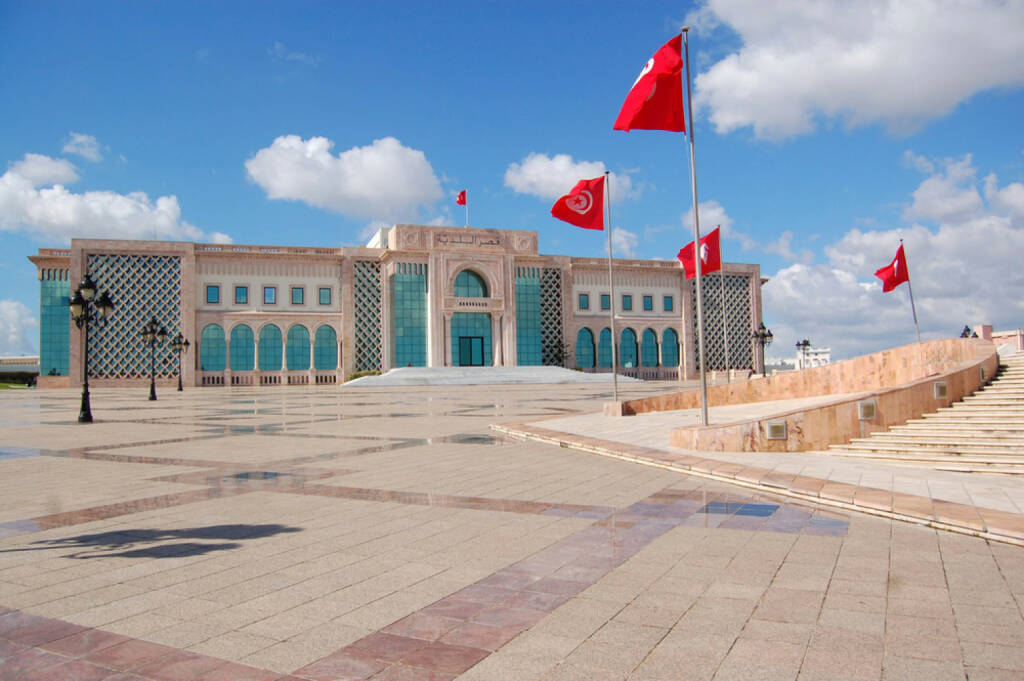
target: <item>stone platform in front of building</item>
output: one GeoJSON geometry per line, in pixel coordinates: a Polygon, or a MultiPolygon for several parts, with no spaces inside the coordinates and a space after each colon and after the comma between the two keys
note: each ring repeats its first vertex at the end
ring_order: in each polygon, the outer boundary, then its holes
{"type": "MultiPolygon", "coordinates": [[[[491,366],[487,367],[410,367],[393,369],[379,376],[365,376],[346,383],[345,387],[368,387],[468,385],[503,384],[571,384],[575,383],[606,384],[610,387],[613,381],[612,373],[589,373],[551,366],[516,366],[510,367],[491,366]]],[[[619,374],[618,380],[625,383],[634,382],[639,380],[619,374]]]]}

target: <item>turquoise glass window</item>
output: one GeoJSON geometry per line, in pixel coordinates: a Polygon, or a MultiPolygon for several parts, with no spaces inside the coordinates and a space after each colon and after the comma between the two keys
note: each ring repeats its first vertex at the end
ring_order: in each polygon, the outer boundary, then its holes
{"type": "Polygon", "coordinates": [[[259,347],[258,354],[260,371],[280,371],[282,364],[282,335],[280,330],[276,325],[270,324],[261,328],[259,336],[259,347]]]}
{"type": "Polygon", "coordinates": [[[453,366],[488,366],[492,365],[491,330],[491,315],[486,313],[453,313],[451,321],[452,355],[453,366]]]}
{"type": "Polygon", "coordinates": [[[255,343],[254,334],[251,328],[245,324],[241,324],[232,328],[230,333],[229,356],[230,367],[232,371],[252,371],[255,366],[255,343]]]}
{"type": "Polygon", "coordinates": [[[392,340],[394,356],[394,366],[399,367],[413,366],[418,367],[427,366],[427,340],[428,334],[426,265],[421,264],[399,263],[391,280],[393,313],[392,318],[393,329],[392,340]]]}
{"type": "Polygon", "coordinates": [[[621,366],[625,368],[637,367],[637,338],[635,333],[630,327],[622,330],[620,348],[621,366]]]}
{"type": "Polygon", "coordinates": [[[314,346],[314,368],[317,370],[336,370],[338,362],[338,356],[337,335],[334,329],[330,326],[326,325],[322,325],[315,331],[314,346]]]}
{"type": "Polygon", "coordinates": [[[662,338],[662,362],[663,366],[679,366],[679,349],[678,334],[672,329],[665,329],[662,338]]]}
{"type": "Polygon", "coordinates": [[[644,367],[658,367],[658,346],[657,335],[652,329],[648,328],[643,331],[641,342],[641,365],[644,367]]]}
{"type": "Polygon", "coordinates": [[[643,307],[643,311],[653,311],[653,296],[648,295],[644,295],[642,299],[643,307]]]}
{"type": "Polygon", "coordinates": [[[542,357],[541,302],[540,287],[540,268],[521,268],[520,273],[516,278],[516,322],[517,344],[517,366],[539,366],[543,364],[542,357]]]}
{"type": "Polygon", "coordinates": [[[330,305],[332,300],[332,289],[328,287],[321,287],[318,292],[320,305],[330,305]]]}
{"type": "Polygon", "coordinates": [[[454,283],[454,295],[457,297],[488,297],[487,287],[485,282],[481,276],[470,270],[463,270],[457,276],[454,283]]]}
{"type": "Polygon", "coordinates": [[[600,299],[600,306],[601,310],[609,310],[611,306],[611,299],[610,294],[601,294],[600,299]]]}
{"type": "Polygon", "coordinates": [[[612,368],[612,345],[611,341],[612,335],[609,328],[604,328],[600,333],[598,347],[598,366],[604,368],[612,368]]]}
{"type": "Polygon", "coordinates": [[[291,287],[291,305],[304,305],[304,287],[291,287]]]}
{"type": "Polygon", "coordinates": [[[209,324],[202,330],[200,344],[200,370],[213,372],[224,371],[226,367],[227,352],[224,329],[216,324],[209,324]]]}
{"type": "Polygon", "coordinates": [[[588,328],[581,328],[577,334],[576,347],[576,366],[579,368],[593,368],[595,361],[594,335],[588,328]]]}
{"type": "Polygon", "coordinates": [[[289,328],[287,336],[286,357],[286,366],[288,371],[295,371],[308,370],[310,366],[310,335],[308,329],[301,325],[296,325],[289,328]]]}
{"type": "Polygon", "coordinates": [[[220,302],[220,289],[219,285],[206,285],[206,302],[211,304],[215,304],[220,302]]]}
{"type": "Polygon", "coordinates": [[[632,295],[628,294],[622,294],[622,311],[632,311],[632,295]]]}
{"type": "Polygon", "coordinates": [[[248,304],[248,286],[235,286],[235,304],[248,304]]]}
{"type": "Polygon", "coordinates": [[[263,300],[264,304],[276,304],[276,286],[265,286],[263,289],[263,300]]]}
{"type": "Polygon", "coordinates": [[[673,296],[667,295],[663,297],[663,310],[666,312],[672,312],[674,309],[674,301],[673,296]]]}
{"type": "Polygon", "coordinates": [[[589,310],[589,294],[585,293],[581,293],[579,296],[579,310],[589,310]]]}
{"type": "Polygon", "coordinates": [[[69,346],[71,319],[68,303],[70,296],[70,284],[66,270],[51,270],[43,270],[43,278],[40,282],[40,374],[66,376],[69,372],[69,346]]]}

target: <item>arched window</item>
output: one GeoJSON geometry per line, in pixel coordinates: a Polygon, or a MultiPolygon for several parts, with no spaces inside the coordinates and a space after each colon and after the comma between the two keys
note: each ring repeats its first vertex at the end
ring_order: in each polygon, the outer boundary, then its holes
{"type": "Polygon", "coordinates": [[[216,324],[209,324],[202,330],[200,344],[200,371],[224,371],[226,367],[226,347],[224,329],[216,324]]]}
{"type": "Polygon", "coordinates": [[[637,367],[637,338],[635,333],[631,328],[626,328],[622,330],[620,348],[621,366],[625,368],[637,367]]]}
{"type": "Polygon", "coordinates": [[[600,332],[598,348],[598,366],[604,368],[612,368],[612,363],[611,330],[606,327],[600,332]]]}
{"type": "Polygon", "coordinates": [[[255,344],[253,331],[249,326],[242,324],[232,328],[230,336],[230,348],[229,353],[231,371],[253,371],[255,364],[255,344]]]}
{"type": "Polygon", "coordinates": [[[337,336],[335,331],[330,325],[322,325],[315,331],[314,350],[314,368],[317,370],[333,370],[337,368],[338,357],[337,336]]]}
{"type": "Polygon", "coordinates": [[[454,296],[459,297],[466,297],[481,298],[488,297],[488,291],[486,283],[482,277],[476,273],[468,269],[460,272],[457,276],[454,283],[454,296]]]}
{"type": "Polygon", "coordinates": [[[642,333],[641,350],[641,365],[644,367],[658,367],[658,343],[656,334],[652,329],[648,328],[642,333]]]}
{"type": "Polygon", "coordinates": [[[282,335],[280,329],[275,325],[269,324],[261,328],[259,338],[259,371],[280,371],[282,363],[282,335]]]}
{"type": "Polygon", "coordinates": [[[595,351],[593,333],[585,327],[580,329],[577,335],[576,348],[575,352],[576,356],[576,366],[579,368],[593,368],[595,359],[594,355],[595,351]]]}
{"type": "Polygon", "coordinates": [[[669,328],[664,330],[662,338],[662,365],[668,367],[675,367],[679,366],[679,345],[677,333],[673,329],[669,328]]]}
{"type": "Polygon", "coordinates": [[[286,355],[286,368],[290,371],[297,371],[308,370],[310,365],[310,337],[309,332],[303,325],[295,325],[288,329],[286,355]]]}

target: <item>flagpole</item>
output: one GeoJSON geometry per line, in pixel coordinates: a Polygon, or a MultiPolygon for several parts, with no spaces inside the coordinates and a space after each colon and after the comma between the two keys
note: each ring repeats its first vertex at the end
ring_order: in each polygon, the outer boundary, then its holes
{"type": "Polygon", "coordinates": [[[617,367],[616,334],[614,310],[615,304],[615,293],[613,280],[612,257],[612,229],[610,205],[610,182],[609,171],[605,171],[605,199],[607,215],[607,223],[606,228],[608,239],[608,258],[610,301],[609,309],[611,337],[611,348],[613,375],[613,401],[618,402],[617,383],[617,367]]]}
{"type": "Polygon", "coordinates": [[[467,197],[465,204],[465,227],[468,228],[468,194],[467,197]]]}
{"type": "Polygon", "coordinates": [[[687,136],[689,140],[691,179],[693,202],[693,225],[694,235],[696,279],[696,296],[698,359],[700,366],[701,411],[702,425],[708,426],[707,386],[706,375],[704,334],[702,302],[702,267],[699,255],[700,233],[698,210],[697,177],[696,179],[694,133],[690,76],[690,64],[688,48],[688,25],[681,28],[685,51],[684,60],[686,75],[686,101],[689,120],[689,132],[687,136]]]}
{"type": "MultiPolygon", "coordinates": [[[[911,285],[909,264],[905,249],[903,250],[904,262],[904,266],[906,267],[907,275],[908,290],[912,309],[912,313],[917,337],[917,342],[920,343],[921,341],[918,322],[911,285]]],[[[903,241],[901,237],[900,242],[901,249],[903,245],[903,241]]]]}

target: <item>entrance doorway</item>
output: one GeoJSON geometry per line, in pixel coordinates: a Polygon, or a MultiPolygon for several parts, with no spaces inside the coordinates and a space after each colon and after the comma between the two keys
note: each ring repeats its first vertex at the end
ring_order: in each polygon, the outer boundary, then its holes
{"type": "Polygon", "coordinates": [[[458,361],[458,366],[484,366],[484,338],[480,336],[460,336],[458,339],[459,344],[458,361]]]}

